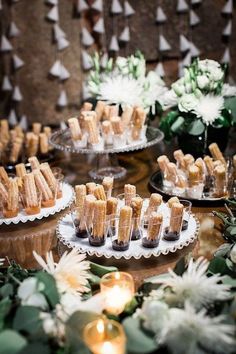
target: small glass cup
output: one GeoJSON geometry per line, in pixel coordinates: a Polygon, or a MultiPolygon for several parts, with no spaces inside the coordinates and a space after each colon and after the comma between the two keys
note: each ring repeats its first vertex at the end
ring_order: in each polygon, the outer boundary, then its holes
{"type": "Polygon", "coordinates": [[[114,134],[113,137],[113,147],[116,148],[121,148],[125,146],[126,146],[127,142],[127,137],[125,132],[122,134],[114,134]]]}
{"type": "Polygon", "coordinates": [[[141,239],[143,234],[143,227],[140,216],[139,218],[132,218],[132,228],[131,241],[133,241],[141,239]]]}
{"type": "Polygon", "coordinates": [[[83,338],[85,343],[89,349],[93,354],[125,354],[126,350],[126,337],[122,325],[115,321],[106,319],[98,319],[86,325],[83,332],[83,338]]]}
{"type": "Polygon", "coordinates": [[[163,221],[158,221],[149,223],[149,220],[146,218],[145,217],[142,221],[143,225],[143,229],[145,229],[145,232],[143,232],[142,242],[142,246],[146,248],[154,248],[158,246],[161,237],[163,225],[163,221]]]}
{"type": "Polygon", "coordinates": [[[59,199],[63,197],[63,188],[64,176],[63,174],[59,174],[56,176],[57,184],[58,182],[57,193],[57,199],[59,199]]]}
{"type": "Polygon", "coordinates": [[[128,273],[124,272],[120,272],[116,271],[118,272],[113,272],[105,274],[101,279],[100,286],[101,294],[104,300],[104,306],[106,311],[111,314],[118,315],[123,312],[124,309],[127,304],[130,303],[134,295],[134,282],[133,277],[128,273]]]}
{"type": "Polygon", "coordinates": [[[97,221],[93,220],[92,223],[92,227],[90,227],[86,222],[86,227],[88,235],[90,245],[93,246],[98,247],[103,246],[106,242],[106,240],[110,223],[110,221],[105,220],[104,222],[100,221],[97,221]]]}
{"type": "Polygon", "coordinates": [[[71,216],[75,232],[76,237],[81,238],[87,238],[88,236],[88,234],[85,222],[81,214],[81,209],[75,206],[74,206],[70,208],[71,210],[71,216]]]}
{"type": "Polygon", "coordinates": [[[180,203],[184,206],[184,213],[183,218],[182,231],[183,231],[188,229],[188,225],[191,212],[192,204],[190,201],[186,200],[180,199],[180,203]]]}
{"type": "Polygon", "coordinates": [[[138,194],[136,194],[133,196],[133,194],[128,194],[120,193],[122,194],[118,194],[116,197],[118,200],[118,209],[119,209],[126,205],[130,205],[130,203],[129,203],[133,197],[140,197],[138,194]],[[125,198],[126,195],[126,200],[125,198]]]}
{"type": "Polygon", "coordinates": [[[107,134],[103,132],[102,135],[103,141],[104,139],[104,144],[107,146],[112,146],[113,144],[113,137],[112,133],[107,133],[107,134]]]}
{"type": "Polygon", "coordinates": [[[104,149],[104,142],[103,138],[99,137],[99,142],[94,144],[92,142],[91,144],[92,150],[97,151],[103,151],[104,149]]]}
{"type": "Polygon", "coordinates": [[[75,148],[79,149],[86,148],[87,146],[88,141],[88,137],[87,133],[84,133],[82,136],[81,140],[73,140],[73,144],[75,148]]]}
{"type": "Polygon", "coordinates": [[[2,200],[2,206],[3,216],[6,218],[13,218],[17,216],[19,212],[19,207],[14,210],[9,209],[9,204],[7,200],[2,200]]]}
{"type": "Polygon", "coordinates": [[[169,226],[164,229],[163,238],[164,240],[169,241],[175,241],[179,239],[181,234],[182,227],[183,221],[183,215],[179,216],[173,217],[170,217],[169,223],[169,226]]]}
{"type": "Polygon", "coordinates": [[[56,186],[51,186],[51,188],[50,188],[52,192],[52,198],[48,199],[45,199],[43,195],[42,193],[42,199],[41,203],[42,207],[47,208],[54,207],[56,203],[58,191],[59,185],[59,183],[56,183],[56,186]]]}
{"type": "Polygon", "coordinates": [[[28,199],[24,190],[23,189],[20,193],[20,200],[24,209],[26,214],[29,215],[34,215],[40,213],[41,209],[42,196],[42,192],[38,190],[37,191],[37,201],[34,206],[30,200],[28,199]]]}
{"type": "Polygon", "coordinates": [[[200,183],[194,186],[190,187],[189,187],[186,189],[187,193],[188,196],[193,199],[201,199],[203,194],[204,184],[202,183],[200,183]]]}
{"type": "Polygon", "coordinates": [[[108,228],[108,235],[110,236],[112,244],[112,248],[117,251],[125,251],[129,249],[132,233],[133,226],[131,222],[131,225],[123,225],[119,226],[119,218],[117,217],[115,218],[110,220],[108,228]]]}

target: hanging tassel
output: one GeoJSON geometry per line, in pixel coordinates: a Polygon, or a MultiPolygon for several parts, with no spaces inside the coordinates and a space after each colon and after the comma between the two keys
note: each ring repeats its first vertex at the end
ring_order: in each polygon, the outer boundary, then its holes
{"type": "Polygon", "coordinates": [[[119,40],[123,42],[129,42],[130,40],[130,31],[128,26],[126,26],[120,35],[119,40]]]}
{"type": "Polygon", "coordinates": [[[58,0],[46,0],[46,3],[50,5],[58,5],[58,0]]]}
{"type": "Polygon", "coordinates": [[[67,48],[70,44],[70,43],[66,38],[62,37],[60,37],[59,39],[58,37],[57,43],[57,47],[58,51],[61,51],[67,48]]]}
{"type": "Polygon", "coordinates": [[[101,0],[97,0],[92,4],[91,8],[97,11],[102,12],[103,10],[103,1],[101,0]]]}
{"type": "Polygon", "coordinates": [[[104,53],[101,58],[100,60],[100,64],[102,68],[106,68],[108,60],[108,54],[106,53],[104,53]]]}
{"type": "Polygon", "coordinates": [[[54,22],[58,22],[59,20],[59,15],[58,6],[54,6],[49,12],[46,17],[47,17],[47,19],[54,22]]]}
{"type": "Polygon", "coordinates": [[[224,14],[229,15],[233,13],[233,2],[232,0],[228,0],[224,6],[222,10],[222,14],[224,14]]]}
{"type": "Polygon", "coordinates": [[[2,35],[1,40],[1,46],[0,48],[1,52],[5,52],[12,51],[13,49],[13,48],[10,42],[5,35],[2,35]]]}
{"type": "Polygon", "coordinates": [[[60,77],[61,73],[61,64],[60,60],[56,60],[51,68],[49,72],[50,74],[56,77],[60,77]]]}
{"type": "Polygon", "coordinates": [[[60,93],[57,103],[57,106],[62,108],[67,106],[68,104],[68,100],[67,95],[65,90],[63,89],[60,93]]]}
{"type": "Polygon", "coordinates": [[[162,51],[167,51],[171,49],[171,47],[169,43],[167,41],[163,35],[160,35],[159,38],[159,49],[162,53],[162,51]]]}
{"type": "Polygon", "coordinates": [[[82,29],[82,44],[86,46],[90,46],[94,43],[94,39],[90,33],[87,29],[88,28],[84,27],[82,29]]]}
{"type": "Polygon", "coordinates": [[[125,17],[127,17],[131,16],[135,14],[135,10],[133,8],[129,3],[130,2],[126,1],[124,3],[124,13],[125,17]]]}
{"type": "Polygon", "coordinates": [[[22,115],[21,119],[20,120],[19,125],[22,129],[23,131],[27,131],[28,129],[28,121],[26,115],[22,115]]]}
{"type": "Polygon", "coordinates": [[[63,64],[61,64],[60,71],[60,80],[62,81],[66,80],[70,78],[70,74],[69,72],[63,64]]]}
{"type": "Polygon", "coordinates": [[[184,66],[182,62],[180,61],[178,64],[178,77],[181,78],[183,76],[184,72],[184,66]]]}
{"type": "Polygon", "coordinates": [[[232,20],[229,20],[227,24],[222,33],[224,37],[225,36],[230,36],[232,33],[232,20]]]}
{"type": "Polygon", "coordinates": [[[113,35],[110,42],[109,49],[111,51],[119,51],[119,45],[117,39],[118,38],[114,35],[113,35]]]}
{"type": "Polygon", "coordinates": [[[24,62],[18,55],[14,54],[13,57],[12,56],[14,70],[18,70],[19,69],[23,66],[24,66],[25,63],[24,62]]]}
{"type": "Polygon", "coordinates": [[[184,58],[183,57],[182,64],[184,66],[189,66],[191,63],[191,54],[189,51],[184,58]]]}
{"type": "Polygon", "coordinates": [[[14,109],[11,109],[10,113],[8,117],[8,121],[11,127],[12,126],[16,126],[18,123],[17,117],[16,113],[14,109]]]}
{"type": "Polygon", "coordinates": [[[93,28],[93,31],[98,33],[101,34],[105,33],[104,19],[101,17],[100,17],[93,28]]]}
{"type": "Polygon", "coordinates": [[[9,78],[6,74],[3,78],[2,84],[2,88],[1,86],[2,91],[12,91],[12,87],[13,88],[9,78]]]}
{"type": "Polygon", "coordinates": [[[221,63],[225,64],[229,64],[231,60],[230,56],[230,52],[229,48],[226,48],[223,55],[221,59],[221,63]]]}
{"type": "Polygon", "coordinates": [[[3,8],[2,3],[2,0],[0,0],[0,12],[3,8]]]}
{"type": "Polygon", "coordinates": [[[20,35],[20,31],[14,22],[13,21],[10,23],[9,32],[9,37],[16,37],[20,35]]]}
{"type": "Polygon", "coordinates": [[[78,0],[77,5],[77,10],[78,14],[82,14],[80,13],[88,9],[89,8],[85,0],[78,0]]]}
{"type": "Polygon", "coordinates": [[[55,24],[54,24],[53,28],[54,32],[54,36],[55,40],[59,40],[57,39],[64,37],[62,38],[66,38],[66,34],[60,27],[57,23],[55,24]]]}
{"type": "Polygon", "coordinates": [[[92,68],[93,66],[92,59],[91,57],[86,51],[82,50],[82,65],[84,70],[88,70],[92,68]]]}
{"type": "Polygon", "coordinates": [[[200,55],[200,51],[192,41],[190,44],[190,49],[191,57],[198,57],[200,55]]]}
{"type": "Polygon", "coordinates": [[[185,0],[178,0],[177,7],[177,13],[182,13],[188,11],[189,8],[188,5],[185,0]]]}
{"type": "Polygon", "coordinates": [[[23,97],[20,90],[19,86],[17,86],[19,85],[15,86],[13,91],[12,100],[19,102],[23,100],[23,97]]]}
{"type": "Polygon", "coordinates": [[[203,1],[201,0],[191,0],[191,4],[194,5],[199,4],[203,1]]]}
{"type": "Polygon", "coordinates": [[[190,49],[190,43],[187,38],[183,35],[180,35],[180,51],[183,52],[184,52],[190,49]]]}
{"type": "Polygon", "coordinates": [[[198,15],[192,10],[190,10],[190,26],[194,27],[195,26],[199,24],[200,23],[200,19],[198,15]]]}
{"type": "Polygon", "coordinates": [[[156,67],[155,70],[156,74],[160,76],[161,77],[165,77],[165,73],[163,63],[161,62],[159,62],[156,67]]]}
{"type": "Polygon", "coordinates": [[[162,8],[159,5],[156,12],[156,22],[158,23],[162,23],[166,22],[167,18],[167,17],[164,12],[162,8]]]}
{"type": "Polygon", "coordinates": [[[122,6],[121,5],[119,1],[120,0],[112,0],[111,13],[114,14],[119,14],[123,12],[122,6]]]}

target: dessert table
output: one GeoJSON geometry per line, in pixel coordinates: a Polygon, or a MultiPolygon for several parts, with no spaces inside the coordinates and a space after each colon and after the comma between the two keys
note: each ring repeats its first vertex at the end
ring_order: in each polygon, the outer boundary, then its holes
{"type": "MultiPolygon", "coordinates": [[[[214,252],[223,241],[221,235],[219,222],[211,213],[213,208],[207,208],[193,207],[192,210],[196,215],[200,222],[200,230],[198,240],[183,249],[172,254],[146,259],[140,259],[120,260],[90,257],[91,260],[108,266],[109,265],[117,266],[121,270],[130,272],[133,276],[136,282],[136,286],[140,285],[145,278],[164,272],[170,267],[174,267],[175,263],[182,257],[192,254],[196,256],[204,256],[209,259],[212,257],[214,252]]],[[[59,256],[67,248],[57,241],[56,232],[56,226],[58,221],[63,215],[63,213],[68,213],[68,208],[61,212],[45,219],[14,225],[0,225],[0,258],[7,255],[9,259],[13,259],[24,267],[29,268],[37,267],[31,251],[36,250],[40,255],[45,255],[47,251],[52,250],[55,256],[59,256]]],[[[157,168],[156,157],[163,153],[170,155],[174,147],[169,147],[162,143],[154,147],[138,152],[124,153],[119,156],[120,164],[128,169],[128,173],[124,180],[115,181],[114,192],[116,194],[121,193],[124,183],[136,184],[137,192],[143,197],[149,196],[148,184],[149,178],[157,168]]],[[[57,153],[53,166],[59,166],[63,168],[64,175],[66,176],[66,181],[74,185],[78,183],[86,183],[89,179],[87,176],[89,165],[86,159],[89,158],[91,163],[92,156],[88,156],[81,155],[78,159],[78,155],[57,153]]]]}

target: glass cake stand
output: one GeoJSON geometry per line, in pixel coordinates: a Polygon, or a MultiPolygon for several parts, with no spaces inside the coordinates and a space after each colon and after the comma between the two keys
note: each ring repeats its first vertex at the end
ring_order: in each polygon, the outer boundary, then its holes
{"type": "Polygon", "coordinates": [[[111,176],[115,179],[119,179],[123,178],[126,174],[126,169],[120,166],[118,162],[117,154],[125,152],[135,151],[143,149],[154,145],[162,141],[165,135],[158,129],[153,127],[147,127],[145,139],[135,142],[131,143],[119,148],[115,148],[107,146],[102,150],[95,150],[91,148],[79,148],[74,145],[70,132],[69,128],[64,130],[57,130],[51,135],[50,142],[53,147],[64,152],[69,152],[79,154],[87,154],[89,155],[94,154],[96,157],[96,167],[95,167],[89,171],[89,176],[94,179],[102,179],[106,176],[111,176]]]}

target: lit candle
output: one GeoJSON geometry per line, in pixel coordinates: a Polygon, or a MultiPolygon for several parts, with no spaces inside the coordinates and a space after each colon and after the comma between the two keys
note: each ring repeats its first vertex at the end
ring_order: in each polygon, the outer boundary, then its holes
{"type": "Polygon", "coordinates": [[[122,326],[117,322],[110,320],[105,319],[105,320],[100,319],[90,323],[85,327],[84,332],[84,340],[90,351],[94,354],[125,354],[126,338],[122,326]]]}
{"type": "Polygon", "coordinates": [[[105,308],[107,312],[117,315],[121,313],[124,309],[127,303],[131,301],[134,295],[134,282],[132,277],[130,274],[123,272],[113,272],[107,274],[102,277],[100,285],[102,295],[104,299],[105,308]]]}

